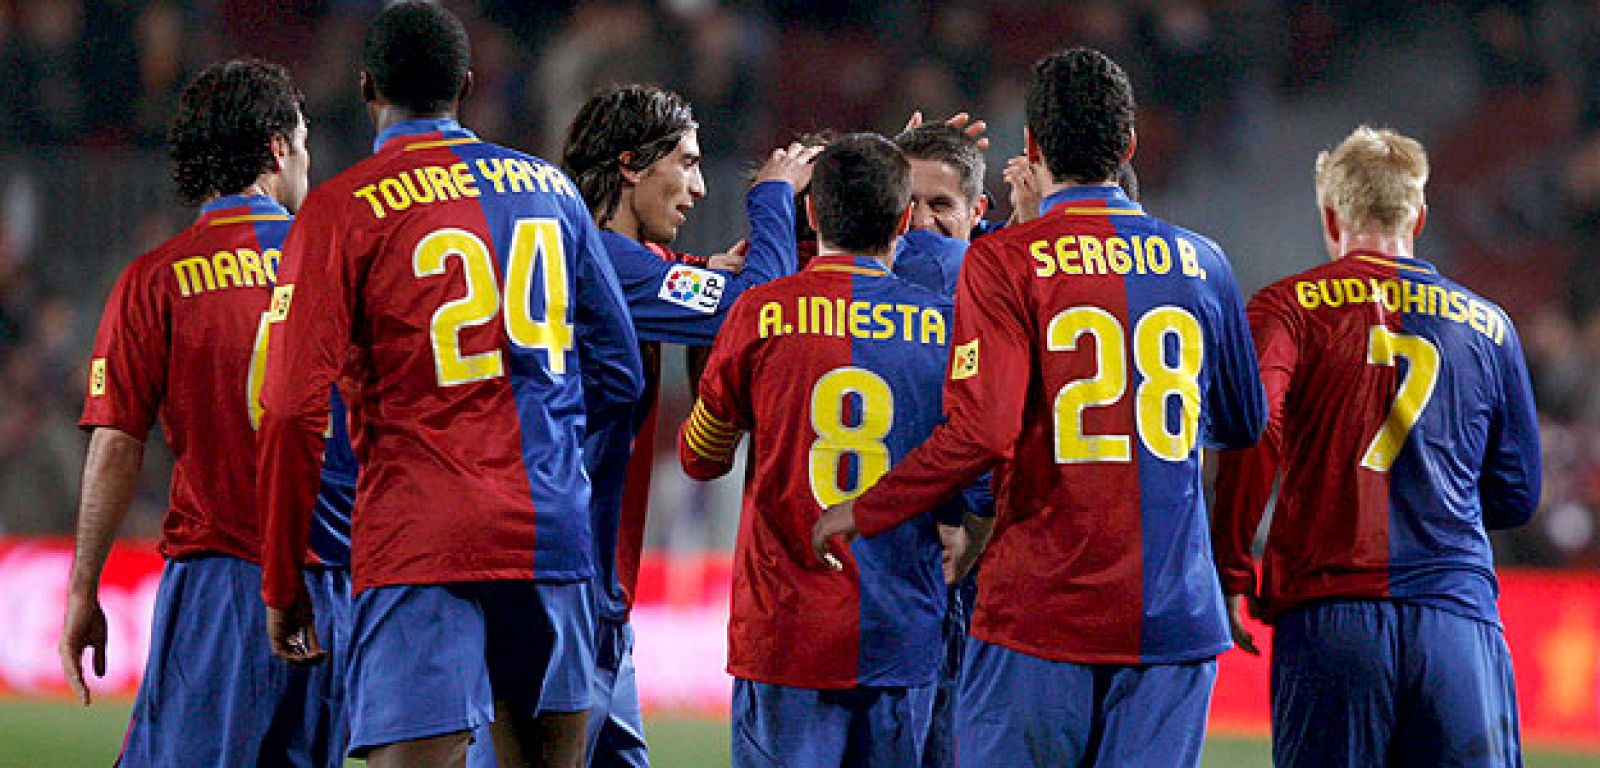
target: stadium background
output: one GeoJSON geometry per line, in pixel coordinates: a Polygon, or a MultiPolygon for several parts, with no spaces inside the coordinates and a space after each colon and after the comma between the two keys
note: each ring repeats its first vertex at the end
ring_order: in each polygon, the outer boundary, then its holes
{"type": "MultiPolygon", "coordinates": [[[[933,118],[968,109],[990,123],[989,191],[1004,214],[1003,159],[1020,151],[1024,72],[1037,54],[1071,43],[1104,49],[1131,71],[1140,101],[1138,172],[1151,210],[1215,237],[1227,248],[1246,291],[1322,260],[1311,181],[1312,158],[1362,121],[1394,127],[1425,141],[1433,162],[1430,223],[1419,254],[1509,309],[1523,334],[1544,427],[1545,497],[1533,524],[1494,540],[1508,586],[1502,602],[1514,655],[1533,766],[1600,762],[1600,375],[1600,28],[1600,3],[1593,0],[1430,1],[1232,0],[881,2],[838,0],[604,2],[447,2],[469,23],[478,85],[463,120],[487,138],[555,157],[567,121],[593,87],[615,81],[656,81],[682,92],[696,107],[710,195],[696,208],[678,246],[697,253],[720,250],[743,234],[742,173],[775,142],[818,127],[896,131],[914,107],[933,118]]],[[[147,452],[145,480],[108,579],[113,625],[111,699],[82,714],[64,703],[54,655],[85,438],[76,429],[89,343],[111,282],[129,260],[182,227],[193,214],[176,203],[161,144],[181,84],[204,64],[230,56],[257,55],[288,64],[308,96],[314,181],[328,178],[368,151],[372,132],[355,91],[361,36],[377,0],[0,0],[0,765],[76,765],[114,754],[141,659],[156,563],[147,542],[158,534],[170,464],[162,449],[147,452]]],[[[662,430],[639,621],[641,678],[662,766],[724,762],[722,636],[738,481],[694,484],[677,470],[671,430],[662,430]]],[[[1264,665],[1230,651],[1219,684],[1213,731],[1238,737],[1213,739],[1208,765],[1264,764],[1264,665]]],[[[670,354],[662,423],[677,424],[688,405],[679,356],[670,354]]]]}

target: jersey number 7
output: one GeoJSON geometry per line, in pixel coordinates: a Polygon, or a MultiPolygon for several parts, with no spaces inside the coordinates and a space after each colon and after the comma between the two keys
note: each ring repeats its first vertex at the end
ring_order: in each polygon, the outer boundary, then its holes
{"type": "Polygon", "coordinates": [[[1419,336],[1396,333],[1383,326],[1371,326],[1369,334],[1368,364],[1396,367],[1398,357],[1407,360],[1408,366],[1394,399],[1389,415],[1369,445],[1361,461],[1361,466],[1379,472],[1389,472],[1410,432],[1433,395],[1437,382],[1441,358],[1438,349],[1428,340],[1419,336]]]}

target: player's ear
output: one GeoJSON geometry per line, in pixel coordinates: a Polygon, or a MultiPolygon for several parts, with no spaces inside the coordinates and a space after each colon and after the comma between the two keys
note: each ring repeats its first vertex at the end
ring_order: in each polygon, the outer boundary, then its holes
{"type": "Polygon", "coordinates": [[[635,153],[631,151],[623,151],[617,157],[618,168],[626,186],[633,186],[638,184],[646,169],[636,169],[635,164],[635,153]]]}
{"type": "Polygon", "coordinates": [[[1418,214],[1412,234],[1414,238],[1420,236],[1424,229],[1428,214],[1428,208],[1426,204],[1423,204],[1418,214]]]}
{"type": "Polygon", "coordinates": [[[379,101],[379,97],[374,79],[369,72],[363,70],[360,75],[360,89],[362,98],[365,103],[374,104],[379,101]]]}
{"type": "Polygon", "coordinates": [[[281,135],[275,134],[269,139],[269,147],[273,160],[273,172],[282,172],[285,168],[286,159],[293,153],[293,147],[289,139],[281,135]]]}
{"type": "Polygon", "coordinates": [[[469,69],[464,78],[462,86],[457,96],[457,102],[458,104],[466,101],[470,95],[474,87],[475,82],[474,73],[469,69]]]}
{"type": "Polygon", "coordinates": [[[1029,162],[1034,163],[1042,163],[1042,153],[1039,145],[1030,128],[1024,126],[1025,153],[1029,162]]]}
{"type": "Polygon", "coordinates": [[[1122,160],[1123,163],[1129,163],[1134,155],[1138,144],[1137,133],[1135,129],[1130,126],[1129,145],[1128,149],[1122,160]]]}
{"type": "Polygon", "coordinates": [[[810,228],[815,232],[820,232],[818,225],[818,221],[812,196],[808,194],[804,197],[805,203],[805,210],[806,220],[810,228]]]}
{"type": "Polygon", "coordinates": [[[896,230],[896,238],[904,235],[909,231],[915,205],[914,203],[907,205],[900,215],[896,230]]]}
{"type": "Polygon", "coordinates": [[[990,203],[987,193],[979,195],[973,206],[974,221],[979,220],[989,211],[990,203]]]}
{"type": "Polygon", "coordinates": [[[1334,209],[1330,207],[1324,206],[1321,208],[1322,214],[1322,222],[1325,235],[1330,243],[1337,244],[1340,240],[1340,227],[1337,215],[1334,209]]]}

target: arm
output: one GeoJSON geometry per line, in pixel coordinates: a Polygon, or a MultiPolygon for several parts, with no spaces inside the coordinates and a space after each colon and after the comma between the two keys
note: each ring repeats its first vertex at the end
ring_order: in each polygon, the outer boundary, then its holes
{"type": "Polygon", "coordinates": [[[1022,428],[1022,416],[1034,359],[1021,300],[1022,290],[1004,268],[1004,255],[983,240],[974,245],[962,270],[953,326],[950,376],[943,391],[946,422],[860,498],[828,509],[813,530],[813,546],[823,556],[833,535],[877,535],[950,499],[996,464],[1009,458],[1022,428]]]}
{"type": "Polygon", "coordinates": [[[1217,303],[1204,326],[1207,387],[1205,409],[1205,443],[1207,447],[1219,449],[1241,449],[1258,443],[1269,417],[1256,348],[1253,343],[1251,322],[1248,318],[1229,263],[1218,249],[1215,259],[1205,265],[1207,283],[1212,287],[1217,303]]]}
{"type": "Polygon", "coordinates": [[[98,600],[99,581],[117,532],[125,517],[138,485],[144,446],[140,439],[112,427],[94,429],[85,462],[74,560],[71,570],[67,611],[59,647],[62,665],[70,686],[85,706],[92,700],[83,676],[82,655],[85,648],[93,648],[94,673],[103,678],[106,668],[107,624],[98,600]]]}
{"type": "Polygon", "coordinates": [[[628,305],[597,229],[581,209],[572,216],[578,227],[578,247],[575,252],[576,296],[574,315],[587,410],[591,420],[608,417],[606,412],[614,410],[629,418],[645,387],[642,360],[628,305]]]}
{"type": "Polygon", "coordinates": [[[1224,593],[1228,595],[1256,595],[1257,587],[1251,548],[1277,475],[1286,399],[1298,360],[1299,345],[1293,316],[1259,298],[1252,303],[1249,316],[1259,355],[1261,378],[1270,415],[1262,439],[1253,448],[1220,452],[1212,527],[1215,559],[1224,593]]]}
{"type": "Polygon", "coordinates": [[[712,350],[699,384],[699,394],[689,416],[680,428],[678,439],[679,458],[685,473],[696,480],[710,480],[724,475],[731,469],[735,452],[743,431],[749,427],[748,387],[750,367],[738,329],[742,327],[743,307],[736,307],[730,318],[730,332],[719,336],[712,350]]]}
{"type": "Polygon", "coordinates": [[[1486,528],[1495,529],[1515,527],[1528,523],[1540,501],[1542,478],[1538,419],[1528,373],[1517,334],[1513,328],[1502,351],[1502,399],[1490,429],[1484,466],[1479,489],[1486,528]]]}
{"type": "Polygon", "coordinates": [[[316,500],[330,408],[329,393],[349,344],[354,285],[341,233],[346,229],[334,220],[342,208],[336,201],[310,201],[287,239],[269,314],[269,345],[262,399],[264,407],[258,438],[257,504],[263,520],[262,593],[268,609],[268,626],[274,653],[293,663],[316,663],[326,656],[316,641],[311,605],[302,576],[312,511],[316,500]]]}

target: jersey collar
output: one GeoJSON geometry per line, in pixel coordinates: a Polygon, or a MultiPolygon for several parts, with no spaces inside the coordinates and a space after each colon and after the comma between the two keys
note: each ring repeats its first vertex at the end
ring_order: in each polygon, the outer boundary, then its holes
{"type": "Polygon", "coordinates": [[[291,218],[290,212],[270,196],[256,194],[239,194],[219,197],[211,200],[200,206],[199,219],[210,223],[256,221],[287,220],[291,218]]]}
{"type": "Polygon", "coordinates": [[[842,253],[831,253],[813,258],[807,265],[806,270],[821,272],[843,272],[873,277],[887,276],[891,273],[877,260],[869,257],[842,253]]]}
{"type": "Polygon", "coordinates": [[[385,129],[376,136],[373,146],[374,154],[380,151],[391,141],[408,137],[425,136],[432,138],[441,138],[450,139],[459,138],[476,140],[475,134],[463,128],[455,118],[420,118],[398,122],[385,129]]]}
{"type": "Polygon", "coordinates": [[[1428,262],[1414,258],[1386,254],[1375,251],[1361,250],[1357,250],[1347,253],[1346,257],[1364,263],[1396,269],[1402,272],[1408,272],[1422,274],[1437,274],[1437,269],[1428,262]]]}
{"type": "Polygon", "coordinates": [[[1142,207],[1129,199],[1121,188],[1113,184],[1095,185],[1074,185],[1055,192],[1041,201],[1039,211],[1041,216],[1055,211],[1070,215],[1144,215],[1142,207]]]}

